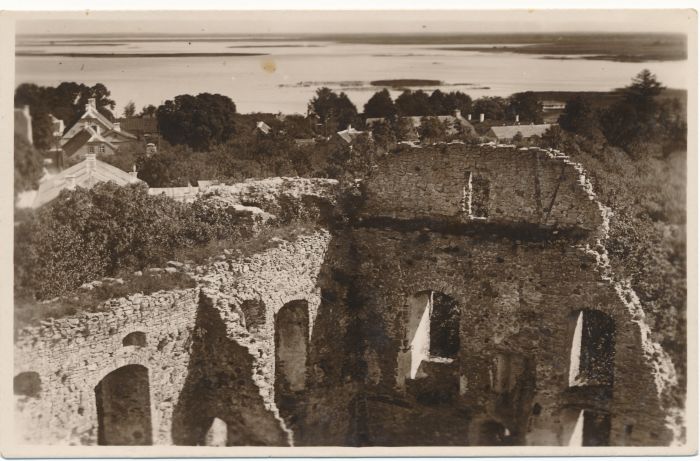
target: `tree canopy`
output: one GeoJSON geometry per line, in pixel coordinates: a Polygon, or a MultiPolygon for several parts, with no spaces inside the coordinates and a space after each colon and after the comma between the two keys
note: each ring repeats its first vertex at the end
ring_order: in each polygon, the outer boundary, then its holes
{"type": "Polygon", "coordinates": [[[372,96],[364,106],[364,116],[367,118],[383,118],[392,119],[397,115],[397,110],[393,100],[388,90],[387,89],[383,89],[372,96]]]}
{"type": "Polygon", "coordinates": [[[163,105],[159,106],[156,113],[161,134],[168,142],[175,145],[182,144],[187,145],[196,150],[206,150],[218,143],[224,143],[234,135],[234,118],[236,111],[235,103],[228,97],[219,94],[201,93],[196,96],[188,95],[178,95],[172,100],[167,100],[163,105]]]}
{"type": "Polygon", "coordinates": [[[516,93],[509,98],[508,105],[506,112],[509,120],[514,121],[517,115],[518,116],[521,123],[536,123],[538,124],[543,122],[543,107],[537,95],[531,91],[516,93]]]}
{"type": "Polygon", "coordinates": [[[32,118],[34,145],[39,149],[48,149],[51,145],[52,128],[49,113],[64,121],[66,129],[74,125],[84,112],[89,98],[95,98],[97,110],[111,121],[115,120],[112,111],[115,106],[115,101],[110,98],[111,93],[103,84],[98,83],[90,87],[82,83],[68,82],[63,82],[56,87],[25,83],[18,86],[15,91],[14,102],[15,107],[29,105],[32,118]]]}
{"type": "Polygon", "coordinates": [[[315,96],[309,103],[309,111],[315,113],[325,127],[327,135],[333,132],[345,129],[350,125],[357,122],[357,109],[344,92],[337,94],[327,87],[317,89],[315,96]]]}

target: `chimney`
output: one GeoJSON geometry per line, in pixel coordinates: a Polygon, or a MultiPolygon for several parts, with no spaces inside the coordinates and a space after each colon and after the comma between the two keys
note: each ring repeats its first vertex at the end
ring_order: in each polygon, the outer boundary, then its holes
{"type": "Polygon", "coordinates": [[[113,125],[113,129],[116,131],[121,131],[120,122],[114,122],[113,125]]]}
{"type": "Polygon", "coordinates": [[[485,118],[485,114],[484,113],[480,113],[479,117],[479,121],[482,122],[484,122],[485,118]]]}
{"type": "Polygon", "coordinates": [[[473,120],[472,119],[472,114],[470,114],[472,113],[468,114],[467,119],[469,121],[473,120]]]}
{"type": "Polygon", "coordinates": [[[461,110],[457,109],[455,109],[454,112],[454,117],[457,118],[461,118],[461,110]]]}
{"type": "Polygon", "coordinates": [[[72,190],[76,188],[76,179],[74,175],[70,175],[66,176],[66,187],[70,190],[72,190]]]}
{"type": "Polygon", "coordinates": [[[137,174],[136,165],[134,164],[132,168],[132,171],[129,172],[130,177],[131,175],[131,180],[132,182],[136,182],[137,178],[137,174]]]}
{"type": "Polygon", "coordinates": [[[96,165],[96,154],[92,153],[88,153],[85,160],[88,171],[92,171],[95,169],[96,165]]]}
{"type": "Polygon", "coordinates": [[[516,114],[515,119],[515,123],[518,124],[519,124],[519,115],[516,114]]]}
{"type": "Polygon", "coordinates": [[[94,98],[89,98],[88,101],[88,105],[92,107],[92,108],[96,108],[96,99],[94,98]]]}

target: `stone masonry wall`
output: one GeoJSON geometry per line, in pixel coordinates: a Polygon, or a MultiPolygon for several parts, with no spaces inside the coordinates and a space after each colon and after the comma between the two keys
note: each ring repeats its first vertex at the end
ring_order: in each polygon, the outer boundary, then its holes
{"type": "Polygon", "coordinates": [[[412,444],[449,445],[478,445],[478,423],[494,420],[502,424],[525,445],[567,445],[574,425],[565,415],[570,408],[591,408],[612,414],[611,445],[662,445],[668,443],[670,435],[664,424],[664,417],[655,388],[653,370],[641,353],[640,331],[613,289],[595,270],[596,260],[567,241],[537,242],[517,242],[497,237],[476,238],[427,232],[400,233],[392,230],[364,229],[355,231],[355,240],[362,263],[358,277],[364,281],[363,297],[373,330],[365,356],[367,362],[370,399],[368,421],[371,444],[408,445],[412,444]],[[399,365],[407,319],[406,305],[408,297],[427,290],[439,291],[455,299],[460,307],[460,351],[456,362],[455,393],[445,401],[425,402],[411,392],[411,385],[421,385],[419,380],[400,390],[402,370],[399,365]],[[595,309],[610,315],[615,323],[614,386],[610,400],[582,394],[569,387],[568,376],[576,313],[579,309],[595,309]],[[498,394],[491,389],[494,361],[499,354],[523,358],[533,376],[533,389],[515,412],[500,406],[498,394]]]}
{"type": "MultiPolygon", "coordinates": [[[[666,363],[661,346],[651,343],[641,310],[605,264],[606,210],[598,203],[581,168],[556,151],[454,144],[410,149],[384,157],[362,188],[362,199],[349,225],[310,232],[293,240],[271,239],[266,249],[250,256],[221,255],[216,262],[196,269],[197,288],[110,300],[104,312],[67,317],[21,331],[15,345],[15,373],[37,372],[42,382],[37,396],[16,396],[17,417],[25,443],[96,444],[98,437],[95,388],[108,373],[130,364],[148,368],[153,444],[205,445],[213,421],[225,424],[227,445],[421,446],[425,445],[569,445],[582,410],[596,415],[596,428],[610,445],[667,445],[672,438],[660,396],[672,382],[672,363],[666,363]],[[613,384],[570,386],[570,368],[577,318],[582,309],[595,312],[614,322],[614,346],[610,352],[613,384]],[[413,346],[406,331],[420,320],[411,309],[433,291],[448,296],[458,306],[457,353],[452,357],[423,356],[413,377],[413,346]],[[304,331],[304,321],[287,329],[284,318],[308,318],[308,337],[289,340],[307,354],[303,372],[295,371],[296,388],[283,394],[276,391],[276,348],[280,333],[304,331]],[[147,345],[122,346],[122,339],[132,332],[144,332],[147,345]],[[306,317],[277,315],[288,306],[306,306],[306,317]]],[[[281,215],[311,208],[321,213],[337,213],[337,183],[327,182],[319,189],[307,180],[281,179],[214,190],[220,199],[281,215]]],[[[430,328],[448,328],[448,321],[430,328]]]]}
{"type": "Polygon", "coordinates": [[[84,313],[43,323],[20,331],[15,346],[15,375],[25,372],[37,372],[42,382],[38,397],[16,396],[17,431],[23,443],[62,444],[97,444],[97,414],[95,388],[108,373],[131,363],[148,368],[153,444],[201,442],[183,439],[184,428],[192,426],[188,405],[206,404],[207,397],[197,394],[197,369],[191,361],[202,359],[202,351],[218,347],[211,342],[223,341],[222,348],[230,351],[226,365],[217,363],[213,353],[207,367],[222,376],[224,371],[232,373],[225,383],[207,383],[211,387],[231,390],[238,400],[229,402],[233,408],[225,417],[232,424],[231,414],[236,413],[239,424],[250,429],[231,440],[231,444],[289,444],[292,438],[277,414],[270,391],[270,375],[274,365],[274,354],[270,355],[269,330],[276,310],[288,299],[307,299],[313,312],[318,303],[318,292],[315,283],[328,239],[328,233],[318,232],[296,238],[294,242],[280,242],[270,249],[239,261],[229,257],[208,267],[199,267],[198,288],[109,300],[104,312],[84,313]],[[248,334],[240,328],[242,318],[236,318],[237,301],[257,296],[265,303],[265,325],[258,333],[248,334]],[[147,344],[143,346],[122,346],[123,337],[134,331],[145,332],[147,344]]]}
{"type": "Polygon", "coordinates": [[[412,148],[392,154],[383,160],[366,184],[366,201],[361,216],[367,218],[387,217],[397,219],[446,218],[458,222],[470,222],[465,196],[468,192],[470,173],[472,184],[485,180],[489,188],[487,208],[489,223],[525,224],[558,228],[580,228],[591,232],[602,224],[600,211],[591,192],[587,190],[582,172],[572,164],[550,152],[534,148],[526,149],[490,146],[469,146],[454,144],[429,147],[412,148]]]}

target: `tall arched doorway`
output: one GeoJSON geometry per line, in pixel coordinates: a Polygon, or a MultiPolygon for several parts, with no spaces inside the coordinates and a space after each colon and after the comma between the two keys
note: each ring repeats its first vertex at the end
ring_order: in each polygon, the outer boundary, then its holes
{"type": "Polygon", "coordinates": [[[140,365],[127,365],[111,372],[103,378],[95,388],[98,422],[98,445],[152,445],[152,429],[148,369],[140,365]]]}
{"type": "Polygon", "coordinates": [[[304,300],[296,300],[285,304],[275,316],[275,400],[282,416],[291,428],[295,429],[300,405],[303,400],[303,394],[306,387],[306,372],[309,343],[309,314],[308,303],[304,300]]]}

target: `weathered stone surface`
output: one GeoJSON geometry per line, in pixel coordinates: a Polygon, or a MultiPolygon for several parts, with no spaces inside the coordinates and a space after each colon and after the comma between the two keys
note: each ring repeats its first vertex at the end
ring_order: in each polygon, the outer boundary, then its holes
{"type": "MultiPolygon", "coordinates": [[[[609,445],[666,445],[673,436],[666,424],[665,390],[673,384],[673,367],[659,345],[652,342],[635,294],[611,274],[606,259],[607,210],[598,203],[581,169],[558,152],[507,147],[450,145],[408,150],[385,158],[365,184],[356,220],[343,228],[311,232],[248,257],[229,250],[209,264],[194,267],[197,288],[108,300],[104,311],[45,321],[19,332],[15,347],[15,375],[36,371],[41,382],[39,393],[16,397],[17,420],[26,443],[98,443],[96,387],[109,373],[131,364],[147,368],[153,444],[205,444],[214,431],[230,445],[468,445],[489,444],[568,445],[581,410],[595,415],[609,445]],[[614,345],[608,349],[613,384],[572,386],[577,319],[583,310],[599,312],[614,323],[614,345]],[[433,334],[453,323],[436,324],[430,316],[436,292],[457,304],[455,356],[436,357],[429,345],[433,334]],[[417,315],[410,300],[431,299],[417,315]],[[127,334],[142,332],[146,341],[127,339],[127,334]],[[301,307],[306,311],[289,316],[287,309],[301,307]],[[421,346],[425,354],[416,363],[414,354],[421,346]]],[[[289,197],[317,197],[307,202],[313,207],[337,204],[336,182],[280,178],[219,188],[220,199],[226,203],[257,204],[267,212],[282,213],[289,197]]]]}

